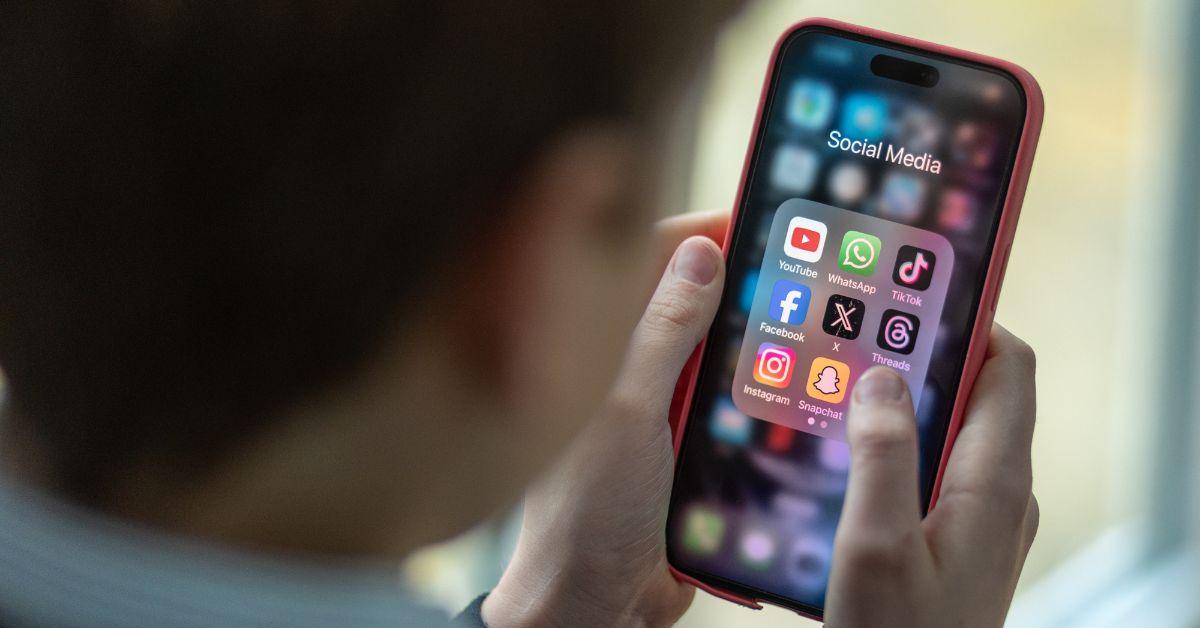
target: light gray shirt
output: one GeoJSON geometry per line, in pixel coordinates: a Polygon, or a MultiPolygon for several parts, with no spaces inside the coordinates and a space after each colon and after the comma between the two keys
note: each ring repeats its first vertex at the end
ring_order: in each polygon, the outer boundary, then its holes
{"type": "Polygon", "coordinates": [[[448,624],[448,617],[416,603],[402,591],[399,569],[375,565],[351,564],[333,565],[263,556],[193,540],[182,539],[89,512],[0,478],[0,625],[103,626],[435,626],[448,624]]]}

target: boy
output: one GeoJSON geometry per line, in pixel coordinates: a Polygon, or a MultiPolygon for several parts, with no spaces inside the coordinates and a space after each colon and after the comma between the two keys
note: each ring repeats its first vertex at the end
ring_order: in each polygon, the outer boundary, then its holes
{"type": "MultiPolygon", "coordinates": [[[[519,9],[451,0],[403,8],[384,3],[9,3],[0,8],[0,56],[8,73],[0,122],[3,215],[0,230],[0,360],[8,380],[0,503],[0,618],[11,624],[109,625],[376,624],[424,625],[443,620],[405,597],[395,584],[394,562],[417,547],[455,534],[516,499],[532,479],[520,545],[502,581],[472,612],[486,625],[667,625],[683,614],[694,592],[667,573],[662,540],[672,458],[665,415],[674,380],[714,315],[723,280],[719,217],[682,217],[652,227],[657,158],[671,94],[728,9],[710,5],[546,3],[519,9]]],[[[1028,470],[1033,411],[1032,356],[1017,340],[998,330],[936,511],[921,522],[915,493],[916,439],[908,393],[894,373],[873,370],[856,385],[850,422],[852,470],[828,601],[830,625],[1000,623],[1037,523],[1028,470]]]]}

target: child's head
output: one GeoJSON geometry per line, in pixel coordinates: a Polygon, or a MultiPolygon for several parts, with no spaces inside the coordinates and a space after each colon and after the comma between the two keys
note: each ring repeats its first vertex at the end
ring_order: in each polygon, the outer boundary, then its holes
{"type": "Polygon", "coordinates": [[[300,494],[351,496],[335,506],[347,517],[375,508],[395,522],[416,507],[431,511],[426,528],[462,524],[508,500],[586,420],[618,363],[629,326],[647,294],[644,247],[658,150],[653,132],[688,63],[702,49],[723,11],[693,3],[544,2],[536,5],[446,1],[428,3],[32,3],[0,8],[0,58],[6,74],[0,105],[0,356],[8,384],[13,456],[55,490],[102,508],[152,519],[184,518],[198,496],[231,495],[254,507],[300,494]],[[252,475],[258,484],[246,497],[236,494],[252,475]]]}

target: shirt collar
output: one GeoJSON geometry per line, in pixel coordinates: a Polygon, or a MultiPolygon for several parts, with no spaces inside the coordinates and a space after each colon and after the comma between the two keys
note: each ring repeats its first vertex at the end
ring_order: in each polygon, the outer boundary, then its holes
{"type": "Polygon", "coordinates": [[[402,590],[399,569],[356,563],[335,564],[267,556],[184,538],[102,516],[0,478],[0,617],[6,622],[40,625],[210,626],[283,625],[429,626],[446,624],[447,617],[412,601],[402,590]]]}

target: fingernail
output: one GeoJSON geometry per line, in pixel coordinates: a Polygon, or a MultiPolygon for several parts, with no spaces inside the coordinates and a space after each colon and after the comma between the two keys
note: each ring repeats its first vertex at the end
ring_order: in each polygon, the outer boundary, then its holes
{"type": "Polygon", "coordinates": [[[857,402],[864,403],[875,403],[899,401],[906,393],[906,384],[894,370],[886,367],[877,366],[867,371],[854,386],[854,397],[857,402]]]}
{"type": "Polygon", "coordinates": [[[674,274],[685,280],[700,285],[706,285],[712,282],[717,274],[720,260],[714,247],[702,237],[694,237],[686,240],[681,244],[676,254],[674,264],[674,274]]]}

